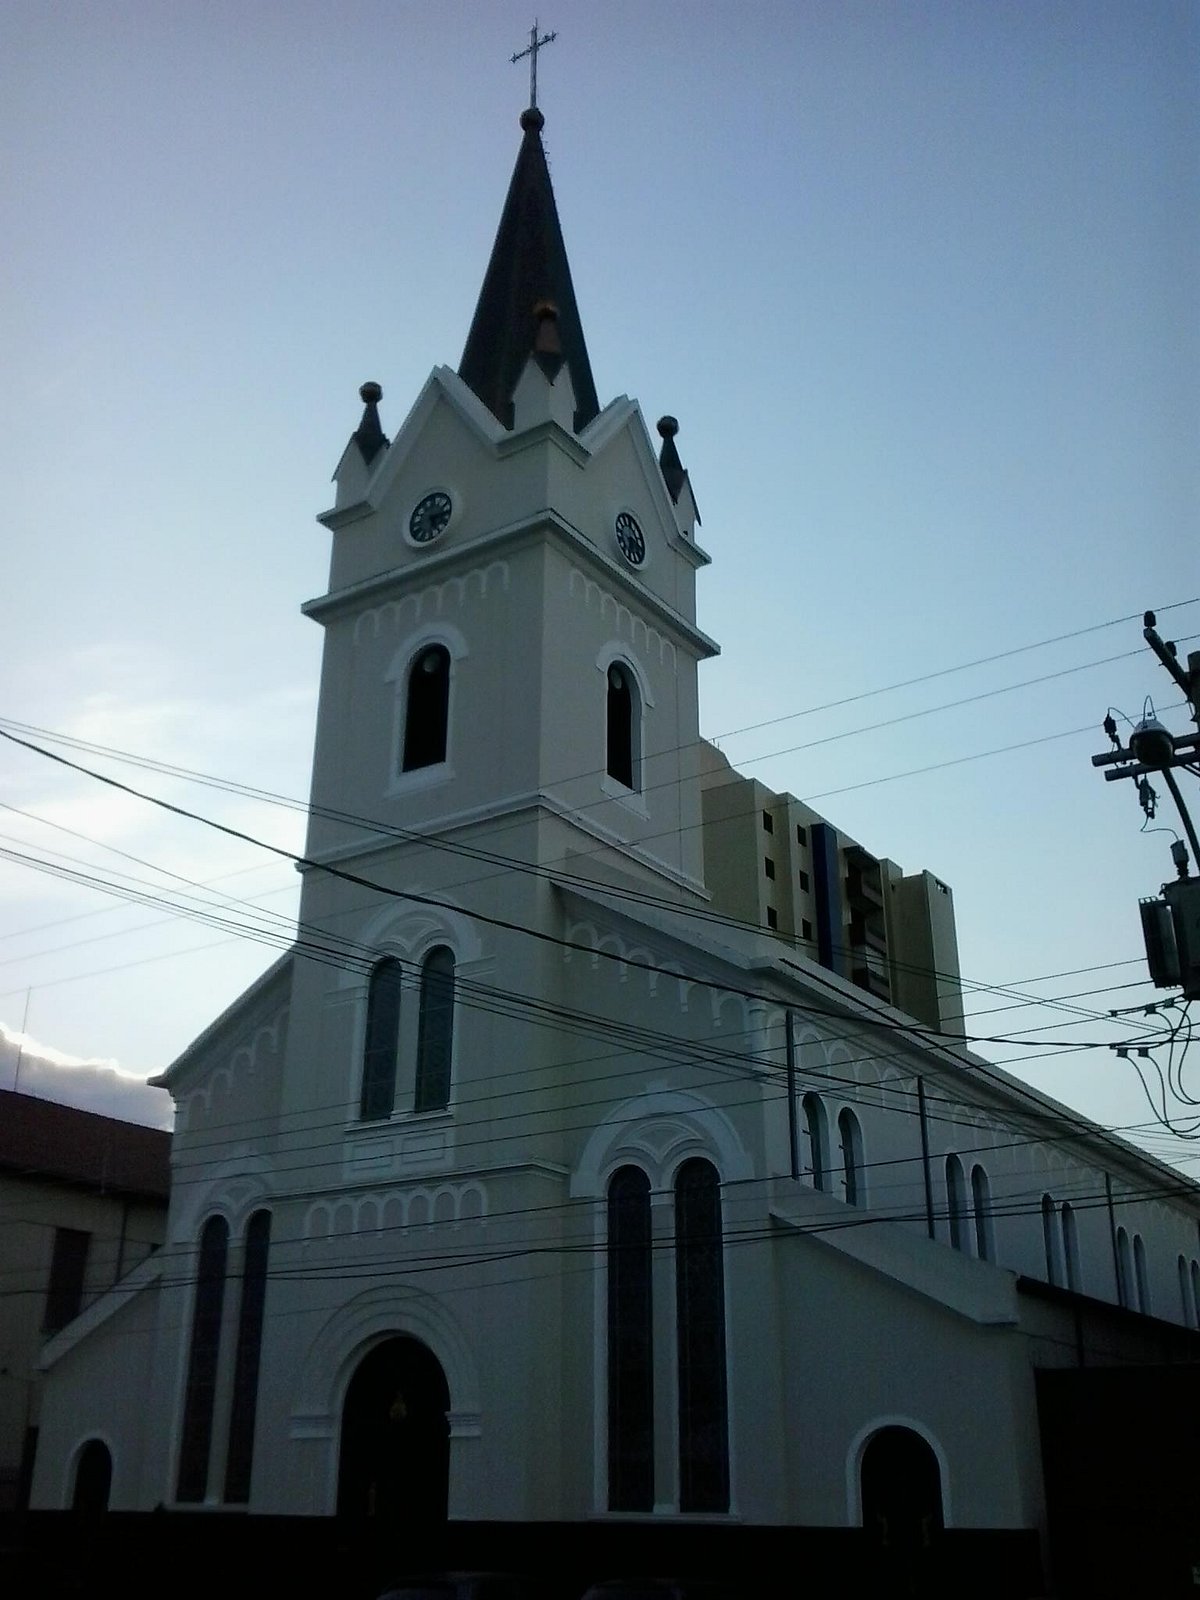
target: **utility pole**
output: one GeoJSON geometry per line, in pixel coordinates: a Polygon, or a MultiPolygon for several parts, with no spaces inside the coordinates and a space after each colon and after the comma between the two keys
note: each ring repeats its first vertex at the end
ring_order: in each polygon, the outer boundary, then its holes
{"type": "MultiPolygon", "coordinates": [[[[1192,861],[1200,871],[1200,841],[1174,773],[1178,768],[1200,777],[1200,652],[1190,653],[1186,670],[1179,664],[1176,644],[1161,639],[1152,610],[1144,614],[1143,637],[1185,696],[1198,731],[1174,736],[1150,710],[1133,729],[1127,746],[1122,746],[1111,710],[1102,724],[1114,748],[1091,757],[1093,767],[1106,767],[1105,781],[1134,780],[1139,802],[1148,820],[1156,815],[1157,795],[1150,782],[1151,773],[1158,775],[1173,799],[1192,850],[1192,861]]],[[[1160,896],[1139,902],[1150,975],[1155,987],[1182,988],[1185,1001],[1200,998],[1200,879],[1191,875],[1187,844],[1177,838],[1170,847],[1176,878],[1162,885],[1160,896]]]]}

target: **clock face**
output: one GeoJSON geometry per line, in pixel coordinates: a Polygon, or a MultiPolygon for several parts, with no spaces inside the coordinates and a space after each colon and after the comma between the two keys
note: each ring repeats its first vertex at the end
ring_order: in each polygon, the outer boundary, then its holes
{"type": "Polygon", "coordinates": [[[408,530],[410,538],[417,544],[427,543],[437,538],[446,528],[452,514],[452,500],[445,491],[434,491],[423,497],[411,513],[408,530]]]}
{"type": "Polygon", "coordinates": [[[626,560],[633,566],[640,566],[644,560],[646,551],[645,538],[635,517],[630,512],[622,512],[617,516],[615,524],[615,533],[618,546],[626,560]]]}

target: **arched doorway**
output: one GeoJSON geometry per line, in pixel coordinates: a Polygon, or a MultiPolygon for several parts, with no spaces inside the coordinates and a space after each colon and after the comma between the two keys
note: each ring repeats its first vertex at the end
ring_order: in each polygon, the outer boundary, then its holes
{"type": "Polygon", "coordinates": [[[919,1567],[943,1525],[941,1478],[937,1457],[929,1443],[913,1429],[895,1425],[882,1428],[869,1439],[861,1457],[861,1497],[863,1526],[891,1562],[910,1574],[919,1567]]]}
{"type": "Polygon", "coordinates": [[[373,1348],[359,1364],[349,1384],[343,1408],[339,1455],[338,1514],[386,1519],[389,1523],[422,1527],[445,1521],[447,1513],[449,1460],[449,1391],[443,1368],[428,1347],[411,1336],[396,1336],[373,1348]]]}
{"type": "Polygon", "coordinates": [[[86,1514],[102,1513],[108,1509],[112,1474],[112,1459],[108,1448],[101,1440],[93,1438],[84,1445],[77,1462],[71,1510],[86,1514]]]}

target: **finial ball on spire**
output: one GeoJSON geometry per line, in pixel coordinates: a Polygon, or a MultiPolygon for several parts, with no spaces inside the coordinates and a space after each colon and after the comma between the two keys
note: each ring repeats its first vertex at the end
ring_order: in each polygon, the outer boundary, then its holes
{"type": "Polygon", "coordinates": [[[361,400],[366,404],[376,404],[382,399],[383,393],[381,386],[376,382],[367,381],[360,386],[359,393],[361,400]]]}
{"type": "Polygon", "coordinates": [[[527,108],[522,112],[519,120],[521,128],[525,131],[540,132],[544,126],[545,119],[541,111],[535,105],[527,108]]]}
{"type": "Polygon", "coordinates": [[[657,431],[664,440],[674,438],[679,430],[679,424],[676,418],[670,415],[665,415],[657,421],[657,431]]]}

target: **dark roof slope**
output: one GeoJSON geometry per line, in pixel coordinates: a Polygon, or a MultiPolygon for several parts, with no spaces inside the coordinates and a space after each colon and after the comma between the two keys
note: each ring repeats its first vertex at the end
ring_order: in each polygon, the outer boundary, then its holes
{"type": "Polygon", "coordinates": [[[165,1200],[169,1194],[171,1134],[13,1091],[0,1091],[0,1169],[30,1177],[62,1181],[110,1193],[165,1200]]]}
{"type": "Polygon", "coordinates": [[[540,133],[544,120],[537,108],[529,108],[520,117],[524,134],[484,281],[459,367],[459,375],[505,427],[512,427],[512,395],[534,346],[539,324],[538,309],[548,303],[556,309],[562,354],[570,371],[576,399],[575,428],[578,432],[598,414],[599,407],[540,133]]]}

